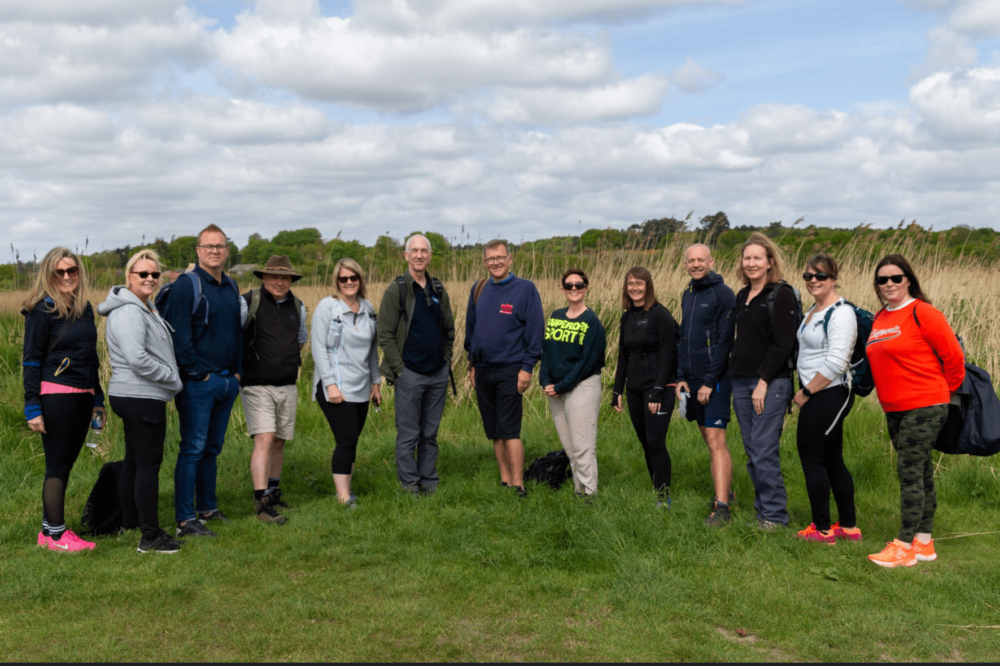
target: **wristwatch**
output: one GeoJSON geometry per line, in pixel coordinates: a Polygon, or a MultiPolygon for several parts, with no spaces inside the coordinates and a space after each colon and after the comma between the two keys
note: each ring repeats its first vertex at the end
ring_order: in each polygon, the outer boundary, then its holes
{"type": "Polygon", "coordinates": [[[812,392],[806,387],[804,387],[801,389],[804,396],[808,398],[812,396],[812,392]]]}

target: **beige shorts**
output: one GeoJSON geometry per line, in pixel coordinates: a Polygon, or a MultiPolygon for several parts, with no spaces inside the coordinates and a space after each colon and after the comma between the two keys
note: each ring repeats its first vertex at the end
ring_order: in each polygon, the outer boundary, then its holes
{"type": "Polygon", "coordinates": [[[297,388],[294,384],[288,386],[251,386],[242,388],[241,393],[248,432],[250,436],[265,433],[275,433],[278,438],[288,441],[294,438],[297,398],[297,388]]]}

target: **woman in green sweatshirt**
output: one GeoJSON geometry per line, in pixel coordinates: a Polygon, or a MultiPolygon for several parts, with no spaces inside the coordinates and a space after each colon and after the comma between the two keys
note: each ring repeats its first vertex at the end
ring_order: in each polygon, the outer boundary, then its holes
{"type": "Polygon", "coordinates": [[[548,397],[555,426],[565,451],[570,460],[576,494],[589,496],[596,493],[598,476],[596,450],[598,416],[601,398],[601,371],[605,364],[606,338],[604,328],[595,313],[587,307],[585,302],[589,281],[584,271],[571,267],[562,276],[562,288],[568,307],[554,311],[547,321],[542,349],[540,380],[544,392],[548,397]]]}

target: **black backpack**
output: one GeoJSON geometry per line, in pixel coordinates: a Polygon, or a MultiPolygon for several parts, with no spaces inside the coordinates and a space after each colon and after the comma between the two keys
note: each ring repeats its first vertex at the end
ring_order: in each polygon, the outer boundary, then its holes
{"type": "Polygon", "coordinates": [[[525,480],[532,480],[538,483],[546,483],[554,489],[558,489],[564,482],[572,476],[569,458],[563,450],[557,450],[549,453],[533,461],[529,466],[525,475],[525,480]]]}
{"type": "Polygon", "coordinates": [[[934,445],[935,449],[947,454],[965,454],[979,456],[990,456],[1000,452],[1000,401],[994,389],[990,375],[984,370],[967,362],[965,366],[966,374],[962,384],[957,392],[960,405],[949,404],[949,416],[934,445]]]}
{"type": "Polygon", "coordinates": [[[89,535],[103,535],[112,534],[124,525],[118,491],[118,482],[125,461],[108,462],[102,466],[95,484],[84,507],[81,523],[85,529],[83,533],[89,535]]]}

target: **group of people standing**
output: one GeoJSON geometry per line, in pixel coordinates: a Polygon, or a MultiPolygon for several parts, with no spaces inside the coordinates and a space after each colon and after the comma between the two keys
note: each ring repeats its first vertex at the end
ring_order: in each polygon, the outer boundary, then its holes
{"type": "MultiPolygon", "coordinates": [[[[140,529],[139,552],[177,553],[186,537],[215,537],[208,524],[229,522],[216,498],[217,461],[237,394],[241,394],[249,434],[255,443],[250,463],[256,517],[278,525],[287,521],[280,483],[285,443],[294,437],[302,347],[310,340],[314,366],[310,389],[336,439],[330,467],[339,503],[352,510],[358,506],[351,484],[360,437],[371,406],[380,409],[382,379],[395,385],[396,467],[401,488],[414,495],[434,493],[439,483],[437,435],[452,374],[455,321],[449,296],[441,281],[427,273],[433,249],[423,234],[408,237],[403,253],[408,269],[386,287],[376,316],[360,264],[346,257],[334,266],[333,293],[316,306],[309,332],[306,308],[290,289],[299,278],[286,257],[274,256],[256,274],[262,285],[243,294],[223,269],[229,254],[226,235],[213,224],[198,235],[198,266],[160,290],[160,260],[152,250],[137,251],[125,268],[126,284],[112,288],[96,312],[107,317],[110,407],[123,421],[126,453],[119,489],[125,530],[140,529]],[[165,533],[157,521],[158,480],[171,398],[179,413],[180,447],[174,471],[176,533],[165,533]]],[[[838,262],[824,253],[810,259],[802,278],[815,303],[803,314],[798,292],[783,279],[781,252],[767,236],[753,233],[743,246],[737,272],[743,287],[735,294],[715,271],[710,248],[699,243],[687,249],[684,265],[691,278],[681,297],[681,323],[657,298],[650,270],[634,266],[625,275],[612,408],[628,414],[644,454],[658,507],[670,509],[671,461],[665,442],[676,399],[686,419],[696,421],[708,449],[714,491],[705,523],[720,526],[731,522],[733,465],[725,433],[734,412],[743,437],[758,529],[786,528],[789,520],[779,452],[785,414],[793,403],[801,409],[796,438],[814,521],[798,535],[811,541],[861,540],[854,504],[854,483],[843,457],[843,424],[854,403],[850,367],[859,332],[854,307],[837,294],[838,262]],[[831,522],[829,499],[832,490],[839,521],[831,522]]],[[[493,444],[501,484],[524,498],[523,398],[536,365],[559,438],[570,461],[575,492],[588,504],[598,488],[597,437],[607,339],[600,318],[585,304],[590,282],[584,270],[569,267],[560,278],[566,305],[545,318],[536,285],[511,273],[513,258],[506,241],[493,240],[484,249],[487,277],[471,285],[465,320],[465,349],[485,435],[493,444]]],[[[964,375],[964,352],[941,313],[929,303],[905,257],[890,254],[876,267],[875,292],[882,305],[865,348],[899,462],[902,524],[898,537],[870,559],[881,566],[909,566],[935,557],[931,532],[936,502],[930,451],[964,375]]],[[[25,302],[24,381],[27,425],[42,434],[46,463],[40,545],[67,552],[95,548],[65,527],[64,490],[92,419],[104,420],[104,393],[98,379],[97,333],[92,306],[84,299],[85,267],[71,251],[58,247],[45,256],[35,287],[25,302]]]]}

